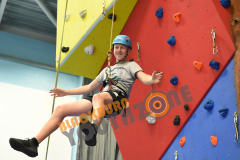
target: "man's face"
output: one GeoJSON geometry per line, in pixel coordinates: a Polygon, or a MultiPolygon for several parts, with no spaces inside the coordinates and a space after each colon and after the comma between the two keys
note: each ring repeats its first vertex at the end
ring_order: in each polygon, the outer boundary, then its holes
{"type": "Polygon", "coordinates": [[[114,54],[117,60],[120,60],[124,58],[128,51],[128,46],[120,44],[115,44],[114,47],[114,54]]]}

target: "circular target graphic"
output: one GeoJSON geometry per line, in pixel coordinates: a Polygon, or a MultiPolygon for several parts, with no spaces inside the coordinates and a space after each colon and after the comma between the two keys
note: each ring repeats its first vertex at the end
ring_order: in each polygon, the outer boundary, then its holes
{"type": "Polygon", "coordinates": [[[169,106],[166,95],[162,93],[158,92],[154,92],[156,93],[152,93],[152,95],[149,95],[146,99],[145,103],[145,107],[148,112],[156,117],[160,117],[163,116],[168,113],[170,107],[169,106]]]}

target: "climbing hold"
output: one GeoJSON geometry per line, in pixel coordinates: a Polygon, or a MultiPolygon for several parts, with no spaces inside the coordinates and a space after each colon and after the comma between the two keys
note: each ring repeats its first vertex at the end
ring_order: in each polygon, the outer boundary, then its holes
{"type": "Polygon", "coordinates": [[[180,144],[183,148],[184,143],[185,145],[186,138],[184,137],[182,137],[179,143],[180,143],[180,144]]]}
{"type": "Polygon", "coordinates": [[[87,47],[86,46],[84,50],[87,54],[92,55],[94,53],[94,49],[95,49],[94,45],[91,45],[87,47]]]}
{"type": "MultiPolygon", "coordinates": [[[[108,17],[108,19],[112,19],[113,14],[109,14],[108,17]]],[[[116,15],[114,13],[114,23],[116,20],[116,15]]]]}
{"type": "Polygon", "coordinates": [[[175,22],[179,23],[180,21],[180,15],[181,15],[179,11],[178,13],[174,14],[173,18],[175,22]]]}
{"type": "Polygon", "coordinates": [[[202,62],[200,62],[194,61],[193,64],[198,70],[201,70],[202,66],[202,62]]]}
{"type": "Polygon", "coordinates": [[[84,18],[86,16],[87,12],[87,10],[84,10],[79,13],[81,18],[84,18]]]}
{"type": "Polygon", "coordinates": [[[209,64],[209,66],[211,66],[214,70],[218,70],[219,68],[220,62],[215,61],[211,60],[209,64]]]}
{"type": "Polygon", "coordinates": [[[225,107],[219,110],[220,116],[221,114],[224,118],[227,114],[229,109],[225,107]]]}
{"type": "Polygon", "coordinates": [[[211,136],[210,141],[211,139],[211,143],[215,146],[217,145],[217,137],[213,136],[211,136]]]}
{"type": "Polygon", "coordinates": [[[62,47],[62,52],[66,53],[67,52],[69,51],[69,47],[62,47]]]}
{"type": "Polygon", "coordinates": [[[169,45],[174,46],[176,44],[176,40],[174,36],[171,36],[167,41],[169,45]]]}
{"type": "Polygon", "coordinates": [[[70,13],[66,13],[66,15],[64,17],[65,21],[68,21],[70,16],[70,13]]]}
{"type": "Polygon", "coordinates": [[[227,8],[230,4],[230,0],[220,0],[221,5],[225,8],[227,8]]]}
{"type": "Polygon", "coordinates": [[[211,100],[209,100],[204,104],[204,108],[209,111],[212,110],[212,109],[214,105],[214,101],[210,99],[211,100]]]}
{"type": "Polygon", "coordinates": [[[152,115],[148,115],[146,118],[146,120],[147,120],[149,124],[155,124],[156,120],[156,117],[152,115]]]}
{"type": "Polygon", "coordinates": [[[184,106],[185,111],[186,110],[189,110],[187,102],[184,106]]]}
{"type": "Polygon", "coordinates": [[[130,59],[129,62],[135,61],[134,60],[134,59],[130,59]]]}
{"type": "Polygon", "coordinates": [[[158,18],[162,18],[163,16],[163,8],[161,6],[155,13],[155,14],[158,18]]]}
{"type": "Polygon", "coordinates": [[[175,76],[171,78],[170,83],[174,85],[177,85],[178,83],[178,78],[179,77],[175,76]]]}
{"type": "Polygon", "coordinates": [[[179,125],[180,123],[180,119],[179,115],[176,115],[176,116],[173,122],[174,125],[179,125]]]}

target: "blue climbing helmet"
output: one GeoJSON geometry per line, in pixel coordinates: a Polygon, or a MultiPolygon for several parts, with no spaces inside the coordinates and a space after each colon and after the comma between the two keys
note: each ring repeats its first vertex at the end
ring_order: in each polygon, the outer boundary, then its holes
{"type": "Polygon", "coordinates": [[[127,46],[131,48],[129,49],[132,49],[132,45],[131,40],[128,36],[124,35],[118,35],[114,40],[112,44],[114,47],[114,44],[122,44],[127,46]]]}

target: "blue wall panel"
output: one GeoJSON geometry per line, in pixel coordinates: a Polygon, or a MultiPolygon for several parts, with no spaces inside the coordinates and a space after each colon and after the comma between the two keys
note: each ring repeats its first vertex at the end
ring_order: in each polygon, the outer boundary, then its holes
{"type": "Polygon", "coordinates": [[[56,49],[56,45],[36,40],[17,35],[1,31],[0,32],[0,54],[2,54],[27,60],[28,60],[44,64],[52,66],[55,66],[56,49]]]}
{"type": "Polygon", "coordinates": [[[203,100],[200,105],[174,141],[168,150],[165,154],[162,159],[167,160],[174,159],[174,155],[175,151],[178,151],[178,160],[240,160],[240,140],[236,143],[234,139],[235,137],[235,132],[234,119],[233,115],[235,111],[238,111],[237,106],[236,94],[234,74],[234,61],[232,60],[229,64],[203,100]],[[214,105],[213,110],[209,112],[203,108],[204,104],[210,99],[214,100],[214,105]],[[224,107],[230,108],[226,118],[222,117],[218,111],[224,107]],[[219,139],[216,147],[211,144],[210,137],[215,136],[219,139]],[[182,137],[186,137],[186,143],[182,148],[179,143],[179,142],[182,137]]]}

